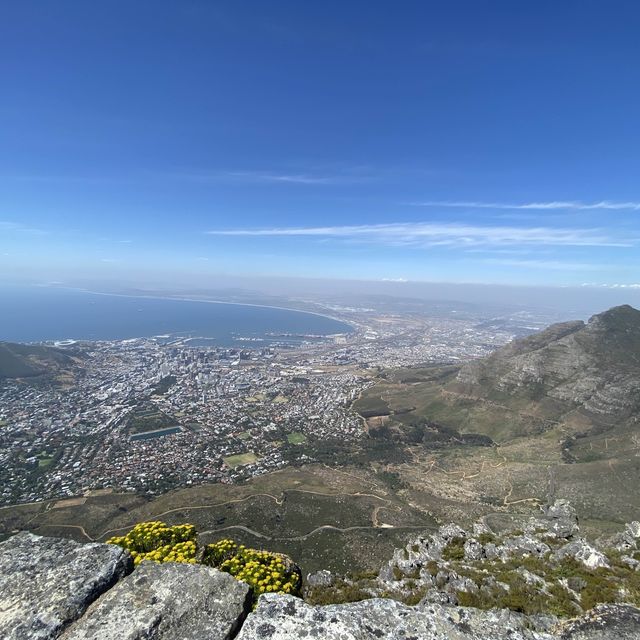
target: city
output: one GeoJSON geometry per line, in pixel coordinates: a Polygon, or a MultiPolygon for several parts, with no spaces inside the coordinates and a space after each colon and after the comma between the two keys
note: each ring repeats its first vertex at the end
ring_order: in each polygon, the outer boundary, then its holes
{"type": "Polygon", "coordinates": [[[321,339],[309,336],[294,347],[280,342],[247,349],[191,346],[199,340],[164,337],[78,343],[64,346],[77,356],[78,365],[70,373],[35,382],[4,380],[0,389],[0,503],[11,504],[54,499],[80,499],[89,491],[108,490],[158,494],[175,487],[214,482],[230,483],[287,466],[312,461],[309,445],[328,439],[353,440],[365,436],[362,418],[350,407],[383,368],[431,363],[455,362],[484,356],[513,337],[513,333],[468,320],[380,314],[370,311],[348,313],[355,332],[321,339]]]}

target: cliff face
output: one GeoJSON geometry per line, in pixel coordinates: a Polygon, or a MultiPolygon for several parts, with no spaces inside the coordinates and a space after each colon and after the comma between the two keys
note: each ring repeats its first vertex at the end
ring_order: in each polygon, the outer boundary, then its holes
{"type": "MultiPolygon", "coordinates": [[[[640,638],[640,609],[624,604],[600,605],[581,617],[564,623],[551,616],[528,616],[504,609],[481,610],[425,597],[414,607],[385,597],[338,605],[314,606],[292,596],[269,594],[261,596],[256,609],[252,612],[250,587],[225,573],[200,565],[144,562],[134,570],[129,553],[114,545],[85,544],[21,533],[0,544],[0,637],[7,640],[47,639],[82,640],[210,640],[238,638],[242,640],[294,640],[298,638],[325,638],[329,640],[378,640],[382,639],[447,640],[598,640],[628,640],[640,638]]],[[[379,585],[399,577],[407,567],[413,574],[420,552],[425,562],[442,555],[443,546],[425,541],[411,544],[409,568],[404,552],[399,551],[386,569],[404,567],[393,577],[381,575],[379,585]]],[[[548,516],[549,527],[571,537],[576,533],[571,513],[562,512],[548,516]]],[[[618,540],[620,545],[635,545],[640,525],[627,530],[618,540]]],[[[453,531],[453,525],[438,534],[442,536],[453,531]]]]}

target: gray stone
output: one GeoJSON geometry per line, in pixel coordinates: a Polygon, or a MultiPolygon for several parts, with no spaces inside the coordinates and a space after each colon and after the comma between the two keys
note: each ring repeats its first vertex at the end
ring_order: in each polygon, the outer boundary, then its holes
{"type": "Polygon", "coordinates": [[[209,567],[178,563],[158,563],[147,561],[140,564],[134,572],[115,586],[88,610],[83,618],[70,627],[61,638],[65,640],[220,640],[232,638],[251,606],[250,589],[245,583],[238,581],[229,575],[209,567]]]}
{"type": "Polygon", "coordinates": [[[467,561],[473,561],[480,560],[483,555],[483,547],[481,543],[475,539],[468,539],[464,544],[464,556],[467,561]]]}
{"type": "Polygon", "coordinates": [[[640,521],[633,521],[625,525],[625,530],[632,538],[636,539],[640,538],[640,521]]]}
{"type": "Polygon", "coordinates": [[[534,537],[526,535],[509,538],[498,549],[499,555],[504,558],[533,556],[536,557],[541,557],[551,551],[551,548],[545,543],[534,537]]]}
{"type": "Polygon", "coordinates": [[[496,545],[493,543],[489,543],[484,546],[484,555],[487,560],[493,560],[497,558],[499,554],[496,545]]]}
{"type": "Polygon", "coordinates": [[[312,587],[329,587],[333,584],[335,580],[333,575],[330,571],[326,570],[321,570],[314,573],[308,574],[306,580],[307,586],[312,587]]]}
{"type": "Polygon", "coordinates": [[[627,605],[599,605],[579,619],[565,624],[561,633],[558,637],[562,640],[638,640],[640,636],[640,609],[627,605]]]}
{"type": "Polygon", "coordinates": [[[568,500],[561,499],[557,499],[553,504],[542,507],[543,512],[547,529],[552,532],[557,536],[563,538],[570,538],[579,531],[578,520],[575,510],[568,500]]]}
{"type": "Polygon", "coordinates": [[[531,622],[523,616],[505,610],[484,612],[472,609],[449,607],[429,603],[413,608],[392,600],[376,599],[341,605],[318,607],[311,606],[293,597],[269,594],[261,596],[256,611],[248,616],[236,640],[293,640],[299,638],[334,640],[406,640],[410,638],[417,640],[515,640],[551,640],[554,636],[529,629],[531,622]]]}
{"type": "Polygon", "coordinates": [[[0,544],[0,637],[4,640],[41,640],[58,637],[64,627],[81,616],[88,606],[118,580],[132,570],[133,565],[129,553],[114,545],[98,544],[80,544],[69,540],[37,536],[24,532],[16,535],[0,544]]]}
{"type": "Polygon", "coordinates": [[[601,567],[609,568],[610,566],[605,555],[586,542],[584,539],[578,539],[568,543],[553,553],[551,557],[555,560],[561,560],[567,557],[571,557],[576,559],[590,569],[601,567]]]}

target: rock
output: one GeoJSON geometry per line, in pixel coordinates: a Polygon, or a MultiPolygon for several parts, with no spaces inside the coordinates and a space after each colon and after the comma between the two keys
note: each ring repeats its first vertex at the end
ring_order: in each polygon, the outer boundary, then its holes
{"type": "Polygon", "coordinates": [[[456,594],[446,592],[435,589],[429,589],[420,602],[420,604],[438,604],[444,606],[454,606],[458,604],[458,599],[456,594]]]}
{"type": "Polygon", "coordinates": [[[521,557],[532,556],[537,557],[541,557],[551,551],[549,546],[535,537],[525,534],[525,535],[509,538],[497,550],[499,554],[502,558],[521,557]]]}
{"type": "Polygon", "coordinates": [[[450,523],[439,528],[437,535],[437,537],[440,537],[443,541],[448,542],[455,538],[459,537],[464,538],[467,536],[467,532],[462,528],[454,523],[450,523]]]}
{"type": "Polygon", "coordinates": [[[640,561],[626,555],[622,556],[621,556],[620,560],[626,564],[632,569],[637,570],[640,565],[640,561]]]}
{"type": "Polygon", "coordinates": [[[634,521],[625,525],[625,532],[629,534],[632,538],[636,539],[640,539],[640,521],[634,521]]]}
{"type": "Polygon", "coordinates": [[[330,571],[326,570],[321,570],[314,573],[308,574],[306,581],[307,586],[312,588],[319,587],[325,588],[329,587],[333,584],[335,580],[333,575],[330,571]]]}
{"type": "Polygon", "coordinates": [[[559,638],[563,640],[638,640],[640,636],[640,610],[630,605],[599,605],[579,619],[565,624],[559,638]]]}
{"type": "Polygon", "coordinates": [[[41,640],[58,637],[63,628],[81,616],[88,606],[117,581],[133,569],[132,557],[120,547],[104,544],[82,544],[68,540],[37,536],[23,531],[0,544],[0,637],[6,640],[41,640]]]}
{"type": "Polygon", "coordinates": [[[544,516],[544,520],[539,520],[549,531],[554,533],[557,537],[564,538],[570,538],[579,531],[578,520],[575,510],[567,500],[557,499],[553,504],[542,507],[544,516]]]}
{"type": "Polygon", "coordinates": [[[552,554],[553,560],[561,560],[567,557],[572,557],[579,561],[587,567],[593,569],[600,567],[611,568],[605,555],[586,542],[584,539],[578,539],[563,546],[552,554]]]}
{"type": "Polygon", "coordinates": [[[238,581],[229,575],[209,567],[178,563],[158,563],[145,561],[130,575],[121,581],[91,607],[84,616],[63,634],[62,640],[181,640],[222,640],[232,637],[251,607],[250,589],[245,583],[238,581]]]}
{"type": "Polygon", "coordinates": [[[478,541],[472,538],[467,540],[464,544],[464,554],[465,560],[469,561],[473,561],[480,560],[483,555],[483,548],[482,544],[478,541]]]}
{"type": "Polygon", "coordinates": [[[317,607],[311,606],[293,597],[268,594],[261,596],[256,611],[248,616],[236,640],[293,640],[299,638],[316,638],[326,640],[380,640],[384,639],[449,640],[551,640],[554,636],[529,629],[531,622],[523,616],[505,610],[489,611],[443,606],[429,603],[414,608],[392,600],[376,599],[340,605],[317,607]]]}
{"type": "Polygon", "coordinates": [[[640,522],[634,521],[625,525],[625,530],[612,537],[608,542],[609,545],[620,551],[625,551],[638,548],[638,543],[640,540],[640,522]]]}
{"type": "Polygon", "coordinates": [[[497,547],[494,543],[489,543],[484,546],[484,555],[487,560],[493,560],[497,558],[499,554],[497,547]]]}

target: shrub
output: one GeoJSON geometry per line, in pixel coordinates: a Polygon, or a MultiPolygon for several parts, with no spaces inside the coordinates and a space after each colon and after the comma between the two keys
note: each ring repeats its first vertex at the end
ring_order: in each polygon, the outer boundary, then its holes
{"type": "Polygon", "coordinates": [[[196,532],[194,526],[189,524],[170,526],[160,521],[151,521],[137,524],[125,536],[109,538],[107,544],[114,544],[129,550],[134,560],[134,564],[137,565],[144,560],[159,562],[178,562],[194,564],[196,560],[196,532]]]}
{"type": "Polygon", "coordinates": [[[227,538],[206,546],[202,562],[206,565],[211,566],[228,573],[251,586],[256,597],[263,593],[282,593],[296,595],[299,591],[301,584],[300,576],[296,567],[286,556],[279,554],[248,548],[227,538]]]}
{"type": "Polygon", "coordinates": [[[460,560],[464,559],[464,547],[465,539],[461,537],[456,536],[449,542],[442,552],[442,559],[451,561],[460,560]]]}

